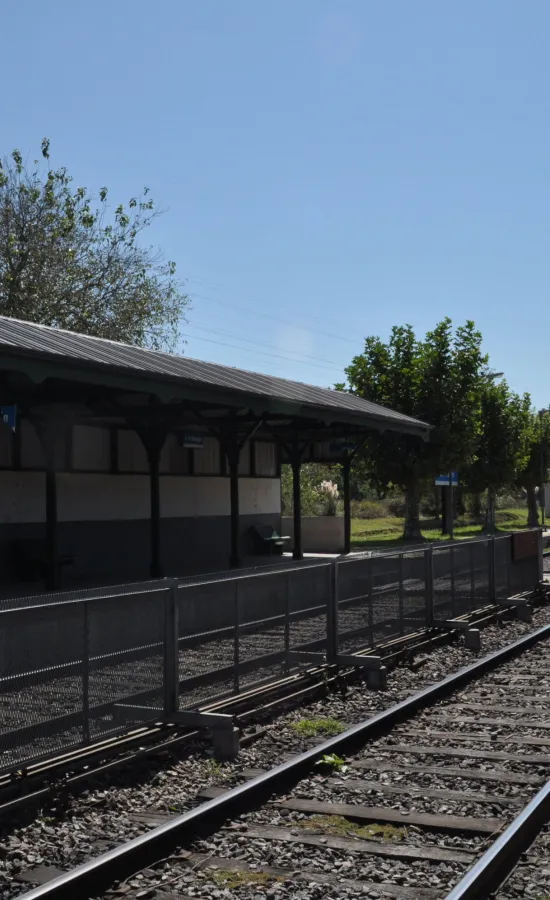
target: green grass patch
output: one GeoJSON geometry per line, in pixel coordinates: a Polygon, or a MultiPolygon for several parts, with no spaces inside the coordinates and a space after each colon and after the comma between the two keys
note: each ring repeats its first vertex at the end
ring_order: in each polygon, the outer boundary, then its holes
{"type": "Polygon", "coordinates": [[[210,872],[210,877],[216,884],[224,887],[230,890],[234,890],[247,885],[266,886],[274,882],[283,882],[286,880],[281,876],[273,876],[263,872],[228,870],[217,869],[210,872]]]}
{"type": "Polygon", "coordinates": [[[292,826],[341,837],[352,836],[370,840],[374,839],[386,842],[393,841],[400,841],[406,838],[407,828],[390,824],[384,824],[372,823],[361,825],[343,816],[315,815],[307,819],[292,823],[292,826]]]}
{"type": "Polygon", "coordinates": [[[334,736],[340,734],[345,730],[345,726],[333,718],[318,718],[314,719],[303,719],[297,722],[293,722],[290,726],[295,733],[301,737],[308,738],[319,736],[334,736]]]}
{"type": "MultiPolygon", "coordinates": [[[[384,549],[411,543],[403,539],[403,531],[404,523],[402,518],[389,516],[373,519],[352,519],[351,525],[352,537],[352,550],[371,549],[379,547],[384,549]]],[[[496,511],[497,530],[501,533],[505,533],[527,527],[527,508],[511,508],[496,511]]],[[[482,536],[483,532],[483,526],[477,525],[459,518],[455,524],[454,534],[456,539],[465,539],[482,536]]],[[[421,531],[425,540],[430,541],[448,540],[448,535],[442,533],[436,521],[432,519],[423,519],[421,523],[421,531]]]]}

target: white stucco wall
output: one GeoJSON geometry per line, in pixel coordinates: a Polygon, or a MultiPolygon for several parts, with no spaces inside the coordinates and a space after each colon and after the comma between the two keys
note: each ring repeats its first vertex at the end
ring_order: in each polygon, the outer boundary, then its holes
{"type": "MultiPolygon", "coordinates": [[[[149,479],[147,475],[122,475],[59,473],[57,477],[58,505],[58,518],[59,522],[147,519],[150,513],[149,479]]],[[[230,513],[229,479],[223,477],[161,476],[160,483],[161,515],[168,518],[181,517],[224,516],[230,513]]],[[[45,522],[45,474],[37,472],[20,472],[0,471],[0,524],[45,522]]],[[[240,513],[246,515],[280,513],[280,479],[242,478],[239,485],[240,513]]]]}

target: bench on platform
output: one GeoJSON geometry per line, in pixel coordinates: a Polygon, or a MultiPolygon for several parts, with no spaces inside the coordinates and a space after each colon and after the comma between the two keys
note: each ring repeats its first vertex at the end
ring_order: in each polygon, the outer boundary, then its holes
{"type": "Polygon", "coordinates": [[[285,544],[292,539],[288,536],[280,536],[271,525],[259,525],[251,527],[254,535],[256,545],[261,552],[265,552],[268,547],[272,556],[275,548],[280,554],[285,544]]]}

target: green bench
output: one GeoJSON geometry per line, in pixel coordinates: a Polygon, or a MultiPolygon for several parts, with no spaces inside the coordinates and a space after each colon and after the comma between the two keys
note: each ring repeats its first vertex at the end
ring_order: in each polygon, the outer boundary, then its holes
{"type": "Polygon", "coordinates": [[[252,526],[252,528],[257,548],[263,553],[268,547],[271,556],[275,548],[281,553],[285,544],[292,539],[288,536],[280,536],[273,527],[269,525],[252,526]]]}

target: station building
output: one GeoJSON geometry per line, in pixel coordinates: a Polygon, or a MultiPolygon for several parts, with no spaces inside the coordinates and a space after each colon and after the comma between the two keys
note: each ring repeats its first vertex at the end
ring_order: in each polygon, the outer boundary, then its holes
{"type": "Polygon", "coordinates": [[[47,589],[119,580],[130,581],[221,569],[261,552],[262,531],[281,528],[280,465],[290,462],[294,473],[294,558],[302,556],[299,469],[304,461],[341,462],[344,466],[347,550],[349,546],[349,470],[355,451],[385,429],[429,438],[426,424],[350,394],[73,333],[0,316],[0,485],[0,583],[45,581],[47,589]]]}

